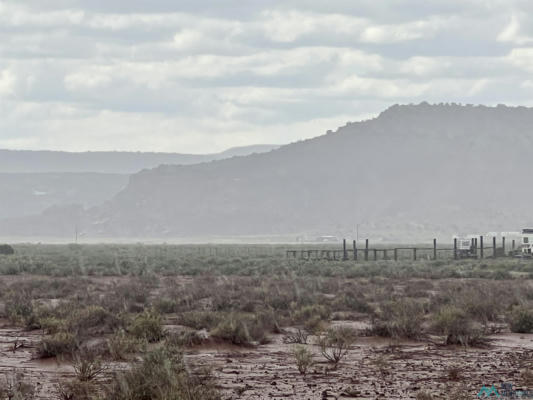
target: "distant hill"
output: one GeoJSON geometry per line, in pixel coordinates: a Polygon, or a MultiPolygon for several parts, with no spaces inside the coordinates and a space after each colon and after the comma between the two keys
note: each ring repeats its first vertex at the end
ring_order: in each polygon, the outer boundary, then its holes
{"type": "Polygon", "coordinates": [[[533,226],[533,216],[530,205],[533,194],[530,176],[533,142],[533,108],[464,106],[454,104],[394,105],[374,119],[349,124],[323,136],[285,146],[271,152],[188,166],[162,166],[133,175],[128,185],[109,202],[83,212],[53,212],[41,217],[6,221],[0,233],[23,234],[33,228],[43,234],[61,235],[63,225],[71,231],[71,213],[75,215],[88,237],[172,237],[205,235],[306,234],[352,235],[356,224],[360,224],[360,234],[390,240],[411,240],[428,239],[435,235],[449,238],[451,234],[519,229],[524,226],[533,226]]]}
{"type": "Polygon", "coordinates": [[[0,186],[1,190],[0,201],[0,218],[27,216],[40,213],[49,207],[74,204],[87,208],[98,205],[111,198],[126,186],[130,175],[120,174],[82,173],[0,173],[0,186]]]}
{"type": "Polygon", "coordinates": [[[42,151],[20,151],[0,150],[0,219],[10,217],[20,217],[38,214],[51,207],[69,205],[76,205],[82,208],[88,208],[101,204],[110,199],[127,185],[130,172],[138,172],[143,169],[155,167],[163,163],[189,164],[195,162],[203,162],[272,150],[279,146],[267,145],[257,145],[233,148],[218,154],[208,155],[192,155],[152,153],[102,152],[74,153],[42,151]]]}
{"type": "Polygon", "coordinates": [[[223,152],[214,154],[200,155],[168,153],[118,152],[82,152],[78,153],[54,151],[0,150],[0,173],[69,172],[90,172],[124,174],[132,174],[142,170],[156,167],[163,164],[188,165],[255,153],[267,152],[278,147],[278,145],[255,145],[249,146],[232,148],[223,152]]]}

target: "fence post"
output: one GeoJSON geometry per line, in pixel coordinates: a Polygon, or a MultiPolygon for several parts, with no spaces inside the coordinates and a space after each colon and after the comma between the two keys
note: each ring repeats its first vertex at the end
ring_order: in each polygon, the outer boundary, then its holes
{"type": "Polygon", "coordinates": [[[354,257],[354,261],[357,261],[358,256],[357,251],[357,247],[356,240],[353,240],[353,247],[354,257]]]}
{"type": "Polygon", "coordinates": [[[493,237],[493,258],[496,258],[496,237],[493,237]]]}
{"type": "Polygon", "coordinates": [[[396,247],[394,250],[394,260],[397,261],[398,259],[398,250],[396,247]]]}
{"type": "Polygon", "coordinates": [[[415,248],[413,248],[413,260],[416,261],[417,259],[417,249],[415,248]]]}
{"type": "Polygon", "coordinates": [[[367,238],[365,241],[365,261],[368,261],[368,255],[369,245],[369,241],[367,238]]]}
{"type": "Polygon", "coordinates": [[[435,239],[437,238],[433,239],[433,257],[435,261],[437,258],[437,239],[435,239]]]}
{"type": "Polygon", "coordinates": [[[346,239],[343,239],[343,261],[346,261],[348,259],[347,252],[346,243],[346,239]]]}
{"type": "Polygon", "coordinates": [[[373,249],[374,255],[374,261],[377,261],[377,249],[373,249]]]}
{"type": "Polygon", "coordinates": [[[387,260],[388,258],[388,254],[387,249],[385,249],[383,250],[384,256],[384,260],[387,260]]]}
{"type": "Polygon", "coordinates": [[[512,249],[514,252],[515,248],[515,244],[516,246],[515,239],[513,239],[512,242],[512,249]]]}
{"type": "Polygon", "coordinates": [[[506,239],[504,235],[502,238],[502,239],[503,256],[507,255],[506,254],[506,239]]]}
{"type": "Polygon", "coordinates": [[[479,241],[480,247],[480,258],[483,259],[484,257],[484,237],[482,236],[480,236],[480,243],[479,241]]]}
{"type": "Polygon", "coordinates": [[[454,238],[454,259],[457,259],[457,238],[454,238]]]}

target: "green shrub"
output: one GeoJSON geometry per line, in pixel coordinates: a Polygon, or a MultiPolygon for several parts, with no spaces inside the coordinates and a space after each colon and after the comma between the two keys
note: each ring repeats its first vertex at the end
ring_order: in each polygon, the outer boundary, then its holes
{"type": "Polygon", "coordinates": [[[207,311],[188,311],[190,312],[185,312],[178,315],[178,323],[185,326],[198,330],[205,329],[210,330],[216,327],[221,321],[224,317],[224,313],[219,313],[207,311]]]}
{"type": "Polygon", "coordinates": [[[415,301],[407,299],[396,301],[383,303],[377,317],[373,321],[373,333],[379,336],[394,337],[400,337],[416,339],[422,336],[422,324],[424,316],[424,310],[421,304],[415,301]]]}
{"type": "Polygon", "coordinates": [[[158,342],[164,338],[165,334],[162,323],[162,319],[160,315],[154,311],[145,311],[135,317],[129,327],[129,330],[133,336],[139,339],[145,339],[147,342],[152,343],[158,342]]]}
{"type": "Polygon", "coordinates": [[[118,361],[122,360],[126,360],[129,354],[135,353],[139,351],[144,351],[144,349],[146,342],[144,339],[139,339],[128,335],[123,329],[119,329],[107,342],[108,349],[109,353],[113,360],[118,361]]]}
{"type": "Polygon", "coordinates": [[[299,345],[301,346],[296,346],[292,349],[291,353],[295,360],[298,370],[302,375],[306,375],[308,368],[313,365],[313,355],[306,347],[299,345]]]}
{"type": "Polygon", "coordinates": [[[511,332],[518,333],[533,333],[533,311],[529,309],[522,307],[516,307],[511,314],[509,323],[511,332]]]}
{"type": "Polygon", "coordinates": [[[7,244],[4,244],[0,245],[0,255],[13,255],[15,252],[12,246],[11,246],[7,244]]]}
{"type": "Polygon", "coordinates": [[[243,319],[233,316],[225,319],[218,324],[211,334],[214,338],[229,342],[236,345],[249,345],[254,341],[250,334],[246,323],[243,319]]]}
{"type": "Polygon", "coordinates": [[[70,333],[63,332],[59,332],[59,333],[43,338],[39,344],[37,349],[37,353],[40,358],[47,358],[54,357],[62,355],[71,355],[77,350],[78,346],[78,342],[75,336],[70,333]]]}
{"type": "Polygon", "coordinates": [[[464,346],[477,344],[483,341],[483,333],[481,329],[475,327],[472,318],[464,311],[454,306],[444,306],[439,310],[434,319],[433,328],[436,332],[436,333],[444,335],[446,339],[446,344],[460,344],[464,346]]]}
{"type": "Polygon", "coordinates": [[[190,375],[187,371],[181,353],[172,347],[162,347],[146,354],[142,363],[123,373],[118,374],[116,378],[108,389],[104,398],[116,400],[175,400],[181,399],[194,400],[217,400],[221,397],[216,391],[209,375],[203,374],[190,375]]]}

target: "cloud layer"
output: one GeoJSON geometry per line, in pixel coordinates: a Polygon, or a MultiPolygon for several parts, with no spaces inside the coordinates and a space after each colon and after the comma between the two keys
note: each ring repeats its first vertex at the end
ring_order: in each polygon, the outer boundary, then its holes
{"type": "Polygon", "coordinates": [[[438,102],[533,104],[533,36],[532,3],[526,0],[392,0],[388,2],[340,0],[328,2],[298,0],[254,1],[131,0],[125,1],[79,0],[21,1],[0,0],[0,148],[83,150],[129,150],[191,152],[199,153],[219,151],[228,147],[258,143],[285,143],[318,135],[349,121],[370,117],[393,103],[438,102]]]}

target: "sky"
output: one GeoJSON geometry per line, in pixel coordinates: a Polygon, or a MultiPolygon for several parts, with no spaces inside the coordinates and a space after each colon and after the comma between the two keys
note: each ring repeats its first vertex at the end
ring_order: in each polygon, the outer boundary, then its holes
{"type": "Polygon", "coordinates": [[[272,0],[0,0],[0,148],[18,149],[158,151],[186,153],[209,153],[252,144],[282,144],[317,136],[350,122],[371,118],[394,103],[441,103],[533,105],[533,2],[529,0],[272,0]]]}

